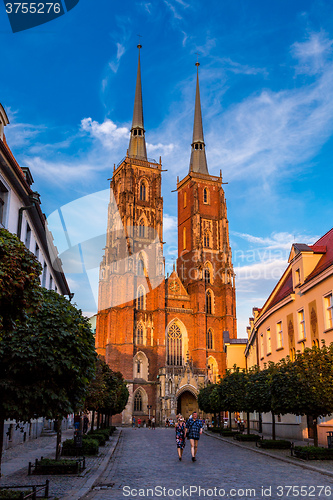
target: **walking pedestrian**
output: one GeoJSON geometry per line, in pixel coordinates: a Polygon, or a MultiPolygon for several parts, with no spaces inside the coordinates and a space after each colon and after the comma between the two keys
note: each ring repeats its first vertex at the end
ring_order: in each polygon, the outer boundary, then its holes
{"type": "Polygon", "coordinates": [[[176,436],[177,452],[178,450],[179,461],[183,460],[182,459],[183,450],[184,450],[186,443],[186,428],[185,421],[182,415],[178,415],[177,418],[177,422],[175,425],[176,436]]]}
{"type": "Polygon", "coordinates": [[[141,418],[139,417],[137,421],[138,425],[138,428],[140,428],[141,424],[141,418]]]}
{"type": "Polygon", "coordinates": [[[152,429],[155,430],[155,417],[152,417],[151,423],[152,425],[152,429]]]}
{"type": "Polygon", "coordinates": [[[202,433],[202,424],[201,420],[197,418],[197,412],[193,412],[192,417],[193,418],[189,418],[186,424],[188,438],[190,439],[192,460],[194,463],[196,460],[196,456],[199,438],[202,433]]]}
{"type": "Polygon", "coordinates": [[[132,428],[135,428],[136,421],[135,420],[135,416],[133,416],[132,419],[132,428]]]}

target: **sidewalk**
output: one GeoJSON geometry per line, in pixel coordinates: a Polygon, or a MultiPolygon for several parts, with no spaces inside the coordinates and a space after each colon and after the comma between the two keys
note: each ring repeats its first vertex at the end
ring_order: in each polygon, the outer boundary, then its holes
{"type": "MultiPolygon", "coordinates": [[[[209,431],[203,431],[208,436],[219,440],[245,449],[249,449],[257,453],[288,463],[326,475],[333,478],[333,460],[304,460],[291,456],[290,450],[272,450],[262,449],[256,446],[255,442],[242,442],[234,440],[232,437],[223,437],[216,433],[213,433],[209,431]]],[[[295,446],[306,446],[310,444],[306,441],[301,441],[288,439],[293,442],[295,446]]],[[[271,435],[264,435],[264,439],[271,439],[271,435]]]]}
{"type": "MultiPolygon", "coordinates": [[[[99,455],[91,457],[86,457],[86,469],[78,475],[42,475],[34,475],[28,476],[28,462],[34,462],[36,458],[54,458],[55,454],[56,436],[44,436],[17,446],[4,452],[3,456],[2,469],[3,476],[0,479],[0,486],[23,485],[43,484],[48,478],[50,481],[50,498],[68,500],[77,500],[89,491],[93,484],[104,471],[118,443],[121,431],[116,430],[104,447],[100,447],[99,455]]],[[[62,441],[73,437],[73,430],[63,432],[62,441]]]]}

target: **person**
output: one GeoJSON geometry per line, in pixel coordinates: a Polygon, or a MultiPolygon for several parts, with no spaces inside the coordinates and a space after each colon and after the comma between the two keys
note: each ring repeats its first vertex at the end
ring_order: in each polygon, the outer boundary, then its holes
{"type": "Polygon", "coordinates": [[[133,416],[132,419],[132,427],[135,428],[135,422],[136,424],[135,417],[136,416],[133,416]]]}
{"type": "Polygon", "coordinates": [[[139,417],[137,421],[138,425],[138,428],[140,428],[141,424],[141,418],[139,417]]]}
{"type": "Polygon", "coordinates": [[[201,420],[197,418],[197,412],[193,412],[192,417],[193,418],[189,418],[186,424],[188,438],[190,439],[192,460],[194,463],[196,460],[196,456],[199,438],[202,433],[202,424],[201,420]]]}
{"type": "Polygon", "coordinates": [[[177,418],[177,423],[175,424],[176,438],[177,449],[179,458],[179,461],[183,460],[182,459],[183,450],[184,450],[186,442],[186,430],[185,421],[181,414],[177,418]]]}
{"type": "Polygon", "coordinates": [[[148,422],[148,428],[151,429],[151,420],[149,417],[148,422]]]}
{"type": "Polygon", "coordinates": [[[155,430],[155,417],[152,417],[152,422],[151,420],[152,425],[152,429],[155,430]]]}

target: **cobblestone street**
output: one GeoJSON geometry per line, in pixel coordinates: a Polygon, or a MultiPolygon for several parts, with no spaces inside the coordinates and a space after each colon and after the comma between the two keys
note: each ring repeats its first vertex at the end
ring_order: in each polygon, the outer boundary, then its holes
{"type": "Polygon", "coordinates": [[[224,498],[286,499],[298,496],[305,498],[333,498],[333,478],[253,452],[215,439],[205,435],[200,439],[196,463],[191,462],[189,441],[187,442],[182,463],[178,460],[173,429],[158,429],[154,431],[147,429],[126,429],[122,430],[119,443],[106,470],[95,484],[93,491],[86,496],[85,500],[96,500],[146,498],[165,498],[169,499],[182,498],[224,498]],[[192,487],[203,488],[201,495],[197,492],[192,487]],[[153,492],[148,490],[157,487],[161,487],[153,492]]]}

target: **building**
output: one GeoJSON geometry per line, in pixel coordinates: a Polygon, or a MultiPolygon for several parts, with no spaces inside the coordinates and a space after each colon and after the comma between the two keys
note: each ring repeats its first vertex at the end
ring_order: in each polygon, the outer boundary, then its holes
{"type": "Polygon", "coordinates": [[[199,85],[198,62],[193,135],[189,171],[181,180],[177,179],[178,205],[178,254],[177,263],[171,275],[165,278],[163,251],[163,199],[161,195],[162,163],[147,158],[143,114],[139,44],[139,56],[133,118],[129,146],[126,156],[114,169],[110,185],[110,202],[108,210],[107,242],[100,270],[99,301],[96,334],[96,351],[104,357],[113,370],[121,371],[128,384],[130,395],[128,405],[116,422],[129,425],[134,415],[144,420],[154,416],[159,423],[181,411],[187,417],[197,408],[197,393],[209,381],[216,382],[226,369],[226,358],[223,341],[223,332],[228,331],[231,339],[236,337],[235,281],[229,237],[226,203],[221,176],[213,176],[208,173],[202,122],[199,85]]]}
{"type": "MultiPolygon", "coordinates": [[[[306,347],[321,346],[323,340],[327,344],[333,343],[333,302],[332,298],[333,286],[333,228],[312,245],[300,244],[296,243],[292,245],[287,268],[262,308],[253,310],[253,317],[248,328],[248,342],[245,352],[248,368],[257,364],[262,369],[269,361],[276,362],[288,356],[293,360],[297,351],[303,352],[306,347]]],[[[313,426],[312,419],[293,415],[286,415],[278,418],[277,431],[278,436],[300,439],[313,438],[313,426]]],[[[333,420],[330,416],[320,420],[318,428],[319,443],[327,444],[326,432],[333,429],[333,420]]],[[[263,431],[270,431],[270,415],[263,415],[263,431]]]]}
{"type": "MultiPolygon", "coordinates": [[[[57,251],[53,244],[53,239],[47,228],[45,215],[41,211],[39,194],[32,190],[33,178],[29,168],[19,166],[7,143],[4,131],[9,122],[7,115],[2,105],[0,103],[0,226],[17,235],[25,245],[36,257],[42,265],[41,286],[54,290],[63,295],[69,295],[70,291],[65,277],[61,269],[61,264],[57,258],[57,251]]],[[[8,448],[25,440],[39,436],[44,426],[44,418],[34,420],[29,423],[17,425],[15,421],[9,420],[5,422],[4,439],[4,448],[8,448]]]]}

